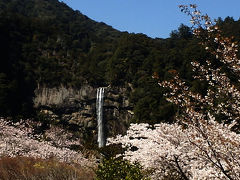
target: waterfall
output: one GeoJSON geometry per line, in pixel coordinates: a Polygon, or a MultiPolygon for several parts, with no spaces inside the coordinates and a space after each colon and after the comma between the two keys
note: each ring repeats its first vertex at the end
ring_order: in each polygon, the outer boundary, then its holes
{"type": "Polygon", "coordinates": [[[97,91],[96,108],[97,114],[98,130],[98,144],[99,148],[104,147],[105,145],[104,129],[103,116],[103,107],[104,99],[103,101],[104,97],[104,88],[102,87],[100,88],[98,88],[97,91]]]}

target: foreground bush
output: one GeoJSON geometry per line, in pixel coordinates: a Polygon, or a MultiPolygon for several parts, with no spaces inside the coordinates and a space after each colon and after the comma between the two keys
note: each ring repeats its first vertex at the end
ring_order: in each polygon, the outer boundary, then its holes
{"type": "Polygon", "coordinates": [[[16,180],[14,179],[23,180],[90,180],[94,179],[94,172],[90,169],[86,169],[76,165],[70,165],[56,161],[57,160],[51,159],[47,160],[39,159],[24,157],[17,157],[13,158],[7,157],[1,157],[0,160],[0,179],[3,180],[11,180],[9,179],[16,180]]]}
{"type": "Polygon", "coordinates": [[[112,158],[108,160],[106,159],[100,164],[96,172],[96,180],[138,180],[145,179],[142,170],[141,166],[138,164],[131,164],[128,161],[115,158],[112,158]]]}

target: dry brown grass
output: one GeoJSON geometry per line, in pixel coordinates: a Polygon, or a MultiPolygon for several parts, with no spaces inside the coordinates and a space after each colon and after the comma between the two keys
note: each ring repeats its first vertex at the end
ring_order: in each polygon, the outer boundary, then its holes
{"type": "Polygon", "coordinates": [[[42,160],[44,159],[37,159],[25,157],[17,157],[13,158],[7,157],[0,157],[0,179],[3,180],[93,180],[95,175],[93,170],[90,168],[85,168],[78,165],[68,164],[59,162],[54,159],[42,160]]]}

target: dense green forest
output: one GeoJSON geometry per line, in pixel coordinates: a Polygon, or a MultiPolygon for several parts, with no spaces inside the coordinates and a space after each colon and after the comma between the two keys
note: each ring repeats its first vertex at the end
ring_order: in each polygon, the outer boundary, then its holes
{"type": "MultiPolygon", "coordinates": [[[[0,72],[0,114],[3,116],[14,116],[18,115],[29,116],[34,115],[33,101],[34,91],[38,86],[56,87],[63,85],[68,87],[79,88],[82,84],[87,83],[95,87],[112,85],[113,86],[125,86],[128,82],[133,85],[134,91],[129,94],[131,101],[134,105],[134,110],[135,116],[133,121],[138,122],[146,122],[153,123],[166,121],[170,122],[174,120],[173,117],[178,108],[165,101],[162,95],[163,91],[152,77],[153,73],[156,72],[161,80],[167,79],[171,76],[169,70],[175,69],[180,72],[180,75],[191,84],[193,89],[200,90],[204,88],[204,84],[201,84],[193,80],[190,62],[195,59],[203,62],[209,56],[204,49],[199,46],[198,40],[193,37],[191,28],[181,24],[177,30],[172,31],[169,38],[165,39],[158,38],[154,39],[150,38],[143,34],[133,34],[116,30],[102,22],[96,22],[90,19],[78,11],[74,11],[65,4],[56,0],[0,0],[0,47],[1,51],[0,72]]],[[[228,17],[223,20],[220,17],[217,22],[227,36],[235,36],[238,41],[240,37],[240,20],[236,21],[232,17],[228,17]]]]}

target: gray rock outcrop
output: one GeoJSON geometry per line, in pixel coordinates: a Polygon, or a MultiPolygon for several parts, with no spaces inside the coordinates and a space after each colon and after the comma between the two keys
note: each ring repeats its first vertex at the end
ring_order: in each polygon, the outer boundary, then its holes
{"type": "MultiPolygon", "coordinates": [[[[82,133],[81,137],[85,137],[85,133],[91,133],[87,134],[95,138],[97,129],[96,108],[96,95],[97,89],[91,86],[87,85],[83,85],[80,89],[67,88],[63,86],[54,88],[41,87],[35,90],[35,95],[34,104],[37,109],[43,114],[49,117],[51,120],[59,122],[66,122],[70,125],[76,125],[80,133],[82,133]]],[[[127,95],[128,91],[126,87],[108,87],[105,92],[104,99],[104,110],[103,114],[104,121],[106,126],[107,136],[110,136],[125,132],[129,123],[130,119],[133,117],[132,106],[127,95]]]]}

